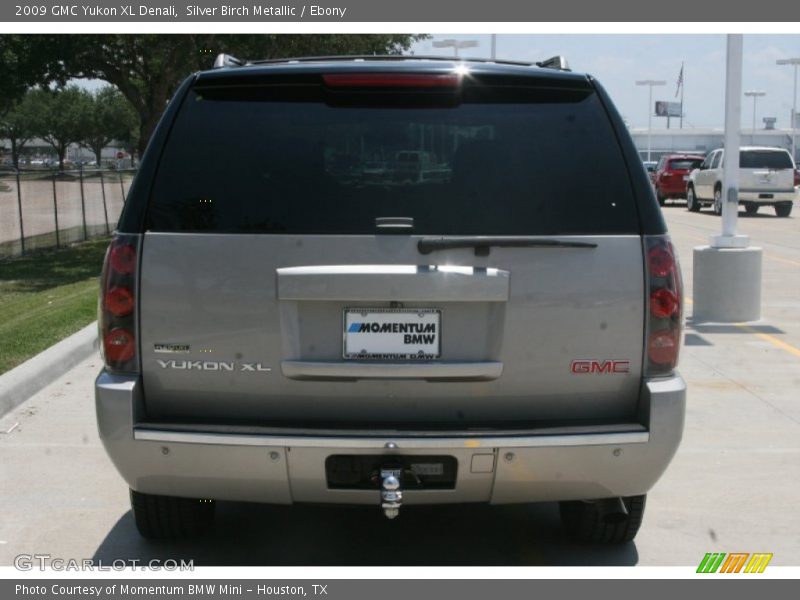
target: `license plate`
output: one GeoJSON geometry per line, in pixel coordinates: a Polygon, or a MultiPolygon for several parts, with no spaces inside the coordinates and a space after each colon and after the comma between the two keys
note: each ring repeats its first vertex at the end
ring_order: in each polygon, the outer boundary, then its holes
{"type": "Polygon", "coordinates": [[[437,309],[360,309],[344,310],[343,355],[344,359],[363,360],[427,360],[439,358],[441,351],[441,311],[437,309]]]}
{"type": "Polygon", "coordinates": [[[689,181],[689,175],[684,175],[683,177],[683,181],[689,181]]]}

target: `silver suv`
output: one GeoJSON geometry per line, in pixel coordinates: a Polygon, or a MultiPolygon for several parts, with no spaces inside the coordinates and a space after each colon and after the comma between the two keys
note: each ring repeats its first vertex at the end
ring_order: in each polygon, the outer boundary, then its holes
{"type": "Polygon", "coordinates": [[[141,162],[103,271],[99,322],[105,365],[95,384],[99,434],[113,462],[129,486],[136,523],[143,536],[157,538],[192,534],[210,525],[216,500],[373,505],[391,519],[413,504],[560,502],[565,529],[579,540],[615,543],[633,540],[642,520],[646,494],[669,464],[682,436],[686,385],[675,370],[682,335],[682,288],[678,262],[649,181],[625,126],[603,88],[592,77],[553,67],[561,60],[537,65],[392,57],[369,57],[230,64],[188,77],[168,106],[141,162]],[[398,156],[424,156],[435,177],[408,177],[398,156]]]}

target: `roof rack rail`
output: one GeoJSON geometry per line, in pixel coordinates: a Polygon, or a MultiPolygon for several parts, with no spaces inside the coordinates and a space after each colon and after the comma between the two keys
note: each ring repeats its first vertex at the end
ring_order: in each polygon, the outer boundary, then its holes
{"type": "Polygon", "coordinates": [[[543,68],[554,69],[564,71],[571,71],[568,62],[564,56],[557,55],[545,60],[535,63],[537,67],[543,68]]]}
{"type": "Polygon", "coordinates": [[[214,69],[236,67],[244,66],[248,64],[248,62],[237,58],[235,56],[223,53],[219,53],[215,59],[213,66],[214,69]]]}

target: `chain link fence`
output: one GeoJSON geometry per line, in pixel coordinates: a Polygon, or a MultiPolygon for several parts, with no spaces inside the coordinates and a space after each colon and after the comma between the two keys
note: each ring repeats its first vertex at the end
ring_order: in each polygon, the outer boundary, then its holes
{"type": "Polygon", "coordinates": [[[111,170],[78,169],[61,171],[39,170],[0,170],[0,259],[17,256],[40,249],[60,247],[71,243],[109,234],[115,228],[135,173],[135,169],[111,170]]]}

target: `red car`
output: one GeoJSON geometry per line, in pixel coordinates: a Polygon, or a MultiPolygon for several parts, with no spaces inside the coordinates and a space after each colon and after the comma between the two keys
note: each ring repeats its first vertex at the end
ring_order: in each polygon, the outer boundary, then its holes
{"type": "Polygon", "coordinates": [[[663,206],[667,199],[686,199],[687,183],[690,173],[704,161],[704,155],[686,154],[673,154],[664,156],[659,161],[655,172],[654,185],[659,204],[663,206]]]}

